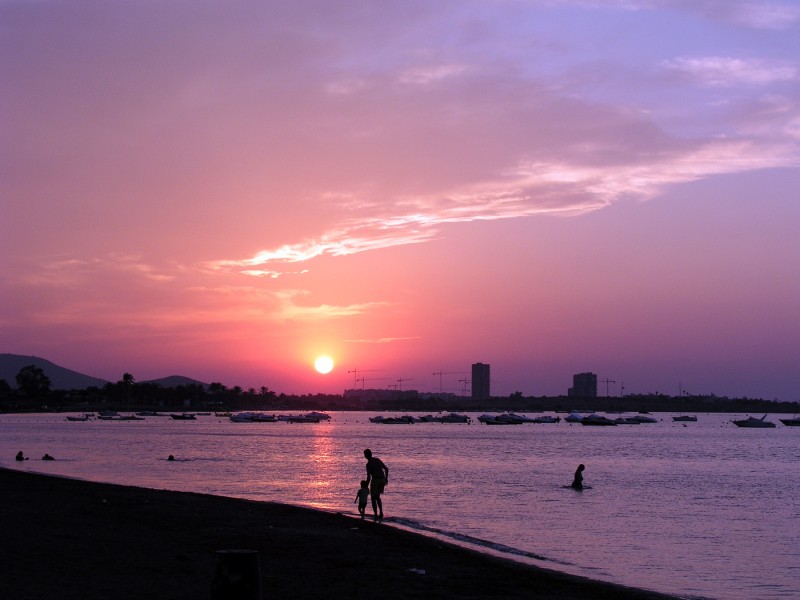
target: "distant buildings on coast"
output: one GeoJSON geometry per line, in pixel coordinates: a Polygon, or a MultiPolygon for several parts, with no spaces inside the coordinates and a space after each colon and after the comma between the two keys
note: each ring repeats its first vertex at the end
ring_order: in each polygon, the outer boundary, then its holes
{"type": "MultiPolygon", "coordinates": [[[[382,389],[354,389],[344,390],[344,398],[365,401],[372,401],[427,398],[452,399],[458,398],[455,394],[449,393],[421,393],[416,390],[382,389]]],[[[485,401],[491,399],[491,368],[489,364],[477,362],[471,365],[471,391],[470,398],[474,401],[485,401]]],[[[568,397],[581,398],[597,398],[597,378],[596,373],[585,372],[573,374],[573,385],[568,390],[568,397]]],[[[437,373],[441,376],[444,373],[437,373]]]]}
{"type": "Polygon", "coordinates": [[[593,398],[597,397],[597,375],[590,372],[585,372],[573,375],[573,386],[568,389],[568,397],[574,397],[593,398]]]}
{"type": "Polygon", "coordinates": [[[471,373],[472,391],[471,396],[473,400],[486,400],[491,397],[490,388],[490,364],[476,363],[471,366],[471,373]]]}

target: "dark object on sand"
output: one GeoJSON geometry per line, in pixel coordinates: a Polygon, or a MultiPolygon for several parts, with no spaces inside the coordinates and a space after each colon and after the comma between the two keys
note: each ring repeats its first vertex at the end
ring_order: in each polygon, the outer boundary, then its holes
{"type": "Polygon", "coordinates": [[[231,549],[217,551],[217,566],[214,578],[212,582],[211,600],[261,600],[261,582],[259,558],[258,550],[251,550],[231,549]]]}

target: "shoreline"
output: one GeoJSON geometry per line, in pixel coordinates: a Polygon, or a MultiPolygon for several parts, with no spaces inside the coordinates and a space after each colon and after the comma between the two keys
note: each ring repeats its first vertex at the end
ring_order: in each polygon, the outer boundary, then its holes
{"type": "Polygon", "coordinates": [[[417,533],[339,514],[288,505],[187,492],[178,492],[91,482],[0,467],[0,513],[5,534],[0,561],[0,597],[22,600],[47,597],[70,598],[158,599],[210,598],[219,549],[258,550],[263,597],[334,598],[500,598],[666,600],[675,596],[588,579],[483,553],[417,533]]]}

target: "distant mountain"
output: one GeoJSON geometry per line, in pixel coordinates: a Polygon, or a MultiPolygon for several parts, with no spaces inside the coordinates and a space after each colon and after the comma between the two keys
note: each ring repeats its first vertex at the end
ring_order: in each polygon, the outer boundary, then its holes
{"type": "MultiPolygon", "coordinates": [[[[45,375],[50,379],[51,389],[55,390],[59,389],[63,390],[84,389],[95,386],[101,388],[109,382],[105,380],[87,375],[61,367],[41,357],[10,354],[0,354],[0,379],[4,379],[12,388],[17,388],[16,376],[22,368],[32,365],[42,369],[45,375]]],[[[156,384],[165,388],[172,388],[190,385],[200,385],[207,389],[209,384],[177,374],[163,378],[138,382],[156,384]]]]}
{"type": "Polygon", "coordinates": [[[205,389],[207,389],[209,384],[183,376],[174,375],[158,379],[138,382],[141,383],[156,384],[164,388],[172,388],[191,385],[201,385],[205,389]]]}
{"type": "Polygon", "coordinates": [[[53,390],[60,389],[64,390],[83,389],[94,386],[102,387],[108,382],[102,379],[89,376],[57,365],[40,357],[11,354],[0,354],[0,379],[4,379],[12,388],[17,388],[16,377],[22,368],[32,365],[41,369],[49,379],[53,390]]]}

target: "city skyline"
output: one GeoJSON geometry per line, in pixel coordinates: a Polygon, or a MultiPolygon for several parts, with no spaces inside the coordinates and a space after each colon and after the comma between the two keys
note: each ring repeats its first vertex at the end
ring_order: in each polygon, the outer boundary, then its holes
{"type": "Polygon", "coordinates": [[[340,393],[354,382],[353,369],[434,391],[478,361],[492,365],[491,394],[557,395],[566,393],[574,373],[597,373],[598,396],[624,383],[625,392],[709,395],[797,401],[800,396],[800,247],[796,236],[800,220],[800,6],[789,1],[564,0],[361,3],[278,2],[116,3],[86,0],[79,10],[58,1],[19,1],[0,4],[3,91],[0,95],[0,208],[0,352],[40,356],[71,369],[115,382],[126,371],[145,381],[174,374],[248,388],[264,386],[287,393],[340,393]]]}

